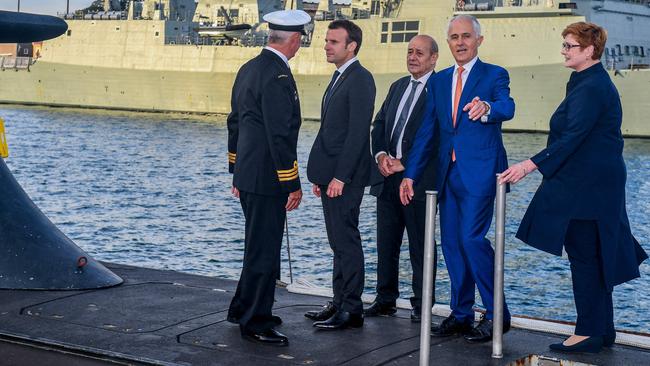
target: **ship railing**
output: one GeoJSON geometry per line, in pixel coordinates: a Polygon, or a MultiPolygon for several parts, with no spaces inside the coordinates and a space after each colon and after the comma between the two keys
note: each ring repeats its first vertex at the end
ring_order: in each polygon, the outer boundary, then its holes
{"type": "Polygon", "coordinates": [[[5,56],[0,56],[0,68],[3,72],[7,69],[13,69],[17,71],[20,70],[29,70],[31,65],[33,64],[32,57],[27,57],[5,56]]]}

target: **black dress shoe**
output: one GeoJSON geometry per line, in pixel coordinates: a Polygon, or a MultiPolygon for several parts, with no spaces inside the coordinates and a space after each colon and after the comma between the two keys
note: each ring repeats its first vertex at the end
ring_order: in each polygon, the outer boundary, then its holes
{"type": "Polygon", "coordinates": [[[246,331],[242,332],[242,337],[248,340],[259,343],[268,345],[279,346],[288,346],[289,342],[287,337],[274,329],[270,329],[262,332],[252,332],[246,331]]]}
{"type": "Polygon", "coordinates": [[[332,302],[328,302],[321,310],[311,311],[307,311],[304,316],[315,321],[324,321],[332,317],[336,313],[337,309],[332,302]]]}
{"type": "Polygon", "coordinates": [[[363,326],[364,319],[362,314],[352,314],[348,312],[344,311],[337,311],[333,316],[328,319],[324,321],[319,321],[314,323],[313,326],[319,329],[329,330],[333,330],[349,328],[358,328],[363,326]]]}
{"type": "MultiPolygon", "coordinates": [[[[226,319],[229,322],[235,324],[239,324],[239,317],[237,317],[234,315],[230,313],[229,313],[226,319]]],[[[272,322],[273,322],[275,326],[281,325],[283,323],[282,319],[278,316],[273,315],[272,318],[272,322]]]]}
{"type": "Polygon", "coordinates": [[[420,306],[414,306],[411,311],[410,315],[410,319],[412,323],[420,323],[421,321],[421,312],[422,310],[420,306]]]}
{"type": "Polygon", "coordinates": [[[364,316],[368,317],[385,316],[391,316],[395,314],[397,310],[395,304],[383,304],[379,302],[374,301],[369,307],[363,310],[364,316]]]}
{"type": "MultiPolygon", "coordinates": [[[[486,319],[484,315],[477,326],[471,330],[469,334],[464,337],[467,342],[474,343],[480,343],[490,341],[492,340],[493,332],[493,321],[486,319]]],[[[510,329],[511,325],[511,321],[509,319],[503,322],[503,334],[507,333],[510,329]]]]}
{"type": "Polygon", "coordinates": [[[436,337],[446,337],[454,335],[464,335],[469,333],[472,329],[472,322],[462,322],[456,319],[454,315],[450,315],[438,326],[433,326],[431,329],[431,336],[436,337]]]}
{"type": "Polygon", "coordinates": [[[595,336],[590,336],[590,337],[582,341],[570,346],[566,346],[562,343],[552,344],[549,347],[551,350],[570,353],[584,352],[589,353],[597,353],[601,351],[603,344],[603,337],[595,336]]]}

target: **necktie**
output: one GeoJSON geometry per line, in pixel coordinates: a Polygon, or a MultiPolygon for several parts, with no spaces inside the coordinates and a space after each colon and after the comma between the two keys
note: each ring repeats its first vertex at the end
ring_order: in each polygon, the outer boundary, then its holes
{"type": "MultiPolygon", "coordinates": [[[[457,78],[455,90],[454,95],[452,115],[453,128],[457,127],[456,126],[456,117],[460,99],[462,92],[462,73],[464,72],[464,68],[461,65],[457,70],[457,78]]],[[[456,161],[455,151],[456,150],[452,149],[452,161],[456,161]]]]}
{"type": "Polygon", "coordinates": [[[341,73],[337,70],[336,70],[333,75],[331,80],[326,90],[324,101],[323,105],[327,105],[328,100],[330,96],[332,90],[337,79],[340,74],[341,73]]]}
{"type": "Polygon", "coordinates": [[[400,141],[400,137],[407,120],[409,113],[411,105],[413,101],[416,90],[420,82],[416,80],[411,80],[411,89],[409,94],[401,111],[391,136],[389,148],[389,152],[393,157],[397,157],[397,146],[400,141]]]}

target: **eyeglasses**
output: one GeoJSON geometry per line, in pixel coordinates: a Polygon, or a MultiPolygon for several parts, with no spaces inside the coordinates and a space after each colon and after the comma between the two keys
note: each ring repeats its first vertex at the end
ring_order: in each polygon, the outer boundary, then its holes
{"type": "Polygon", "coordinates": [[[570,44],[566,42],[563,42],[561,46],[562,46],[562,49],[568,51],[573,48],[576,47],[581,47],[581,45],[579,44],[570,44]]]}

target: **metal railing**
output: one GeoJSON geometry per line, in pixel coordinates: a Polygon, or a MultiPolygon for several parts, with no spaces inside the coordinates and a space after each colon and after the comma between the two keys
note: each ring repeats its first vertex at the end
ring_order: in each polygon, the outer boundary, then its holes
{"type": "Polygon", "coordinates": [[[434,255],[434,249],[435,221],[437,202],[437,191],[426,191],[425,238],[423,280],[421,316],[420,353],[420,366],[429,365],[430,347],[430,336],[431,328],[433,287],[434,255]]]}
{"type": "MultiPolygon", "coordinates": [[[[505,241],[506,184],[499,184],[499,175],[497,175],[496,204],[495,215],[496,213],[494,275],[494,305],[492,351],[492,358],[503,359],[503,335],[504,313],[504,263],[505,241]]],[[[419,366],[429,365],[430,351],[430,339],[432,310],[433,274],[433,258],[436,208],[437,204],[437,191],[426,191],[426,200],[425,237],[423,280],[422,306],[420,338],[420,353],[419,366]]]]}
{"type": "Polygon", "coordinates": [[[506,196],[506,184],[499,184],[499,176],[497,173],[496,207],[495,212],[496,216],[495,239],[494,276],[494,303],[492,351],[492,358],[503,358],[503,332],[504,310],[504,262],[505,240],[505,218],[506,196]]]}

